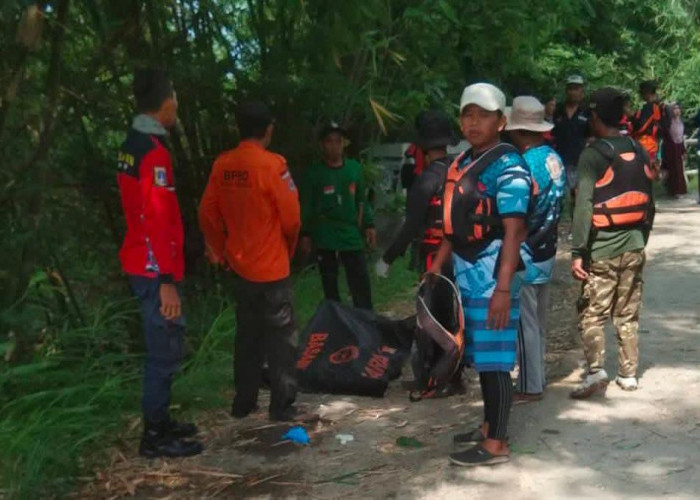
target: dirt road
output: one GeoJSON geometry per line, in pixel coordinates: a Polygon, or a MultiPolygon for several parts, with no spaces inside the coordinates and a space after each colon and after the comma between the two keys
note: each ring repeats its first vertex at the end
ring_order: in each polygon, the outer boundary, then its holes
{"type": "MultiPolygon", "coordinates": [[[[656,228],[651,238],[645,275],[644,306],[642,317],[640,390],[634,393],[625,393],[612,384],[605,400],[574,402],[566,396],[581,374],[579,370],[551,386],[542,404],[515,408],[512,418],[512,440],[521,452],[512,463],[500,468],[471,471],[445,469],[441,479],[415,488],[412,492],[419,498],[457,498],[461,492],[471,498],[533,498],[541,499],[580,498],[612,499],[629,498],[700,498],[700,286],[700,210],[691,199],[660,203],[656,228]]],[[[608,373],[616,373],[616,345],[610,329],[608,339],[608,373]]]]}
{"type": "MultiPolygon", "coordinates": [[[[133,449],[125,449],[101,480],[85,489],[82,496],[108,497],[134,495],[138,498],[418,498],[523,499],[598,498],[700,498],[700,276],[700,209],[690,199],[660,204],[657,223],[648,252],[644,309],[642,318],[640,391],[626,394],[612,384],[606,399],[578,402],[568,399],[568,393],[579,379],[582,356],[576,339],[574,309],[578,286],[569,278],[567,249],[563,247],[553,283],[553,309],[549,325],[548,375],[551,382],[543,402],[513,408],[510,430],[514,453],[511,464],[469,471],[448,465],[446,458],[454,432],[474,428],[482,414],[473,373],[469,395],[411,404],[400,382],[394,383],[384,399],[304,395],[299,399],[323,415],[322,423],[310,427],[311,446],[303,447],[279,441],[287,426],[271,426],[263,413],[235,422],[224,410],[210,415],[200,422],[208,449],[203,456],[188,460],[147,462],[133,456],[133,449]],[[395,441],[402,436],[415,438],[424,445],[418,448],[399,447],[395,441]],[[336,434],[352,434],[354,441],[341,445],[336,434]]],[[[608,337],[608,373],[616,373],[616,347],[612,330],[608,337]]]]}

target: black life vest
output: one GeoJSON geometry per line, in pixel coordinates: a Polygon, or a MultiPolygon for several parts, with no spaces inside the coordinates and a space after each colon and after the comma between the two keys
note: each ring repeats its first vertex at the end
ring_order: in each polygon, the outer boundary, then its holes
{"type": "Polygon", "coordinates": [[[486,195],[484,185],[479,182],[479,176],[490,164],[505,154],[518,151],[513,145],[500,143],[483,154],[466,167],[460,169],[460,160],[471,154],[471,149],[459,156],[449,168],[445,185],[443,213],[444,233],[450,236],[455,252],[470,260],[495,239],[503,237],[503,225],[497,209],[496,199],[486,195]]]}
{"type": "Polygon", "coordinates": [[[653,205],[652,196],[654,173],[647,162],[646,156],[639,143],[630,139],[633,148],[633,152],[617,153],[611,143],[601,138],[590,145],[608,161],[608,166],[600,179],[596,182],[593,195],[593,226],[598,229],[613,229],[635,227],[646,224],[653,205]]]}

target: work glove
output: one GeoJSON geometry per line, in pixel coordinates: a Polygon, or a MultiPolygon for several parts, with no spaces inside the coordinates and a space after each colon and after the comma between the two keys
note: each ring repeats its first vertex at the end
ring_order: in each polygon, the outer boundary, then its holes
{"type": "Polygon", "coordinates": [[[381,278],[387,278],[389,273],[390,265],[383,260],[383,258],[380,258],[377,262],[375,267],[376,275],[381,278]]]}

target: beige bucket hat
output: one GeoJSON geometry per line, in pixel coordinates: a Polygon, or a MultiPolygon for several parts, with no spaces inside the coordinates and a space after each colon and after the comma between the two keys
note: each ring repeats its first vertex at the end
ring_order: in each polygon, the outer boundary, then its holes
{"type": "Polygon", "coordinates": [[[515,98],[513,102],[513,106],[506,108],[505,114],[507,118],[506,130],[525,130],[544,133],[552,130],[554,125],[545,120],[545,107],[537,98],[530,96],[521,96],[515,98]]]}

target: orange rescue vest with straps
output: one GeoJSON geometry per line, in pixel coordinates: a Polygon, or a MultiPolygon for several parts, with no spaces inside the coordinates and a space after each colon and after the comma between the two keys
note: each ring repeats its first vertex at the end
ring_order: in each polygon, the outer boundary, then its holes
{"type": "Polygon", "coordinates": [[[461,160],[471,154],[471,150],[465,152],[454,161],[448,170],[443,201],[443,222],[445,235],[452,241],[455,251],[467,258],[473,257],[492,241],[503,236],[502,222],[498,212],[496,199],[486,195],[486,188],[479,180],[480,174],[492,163],[505,154],[518,151],[515,147],[504,143],[500,143],[481,155],[464,168],[460,168],[461,160]]]}
{"type": "MultiPolygon", "coordinates": [[[[660,125],[663,115],[661,106],[657,103],[652,103],[651,113],[645,122],[639,126],[639,129],[634,132],[634,136],[645,149],[653,162],[659,150],[659,139],[660,125]]],[[[642,112],[641,110],[636,113],[635,119],[639,121],[642,117],[642,112]]]]}
{"type": "Polygon", "coordinates": [[[645,224],[650,213],[652,202],[652,181],[654,177],[654,173],[650,167],[645,153],[639,143],[630,139],[633,148],[632,152],[617,153],[610,142],[600,139],[590,145],[609,162],[608,166],[600,179],[596,182],[593,195],[593,226],[598,229],[612,229],[633,227],[645,224]]]}

